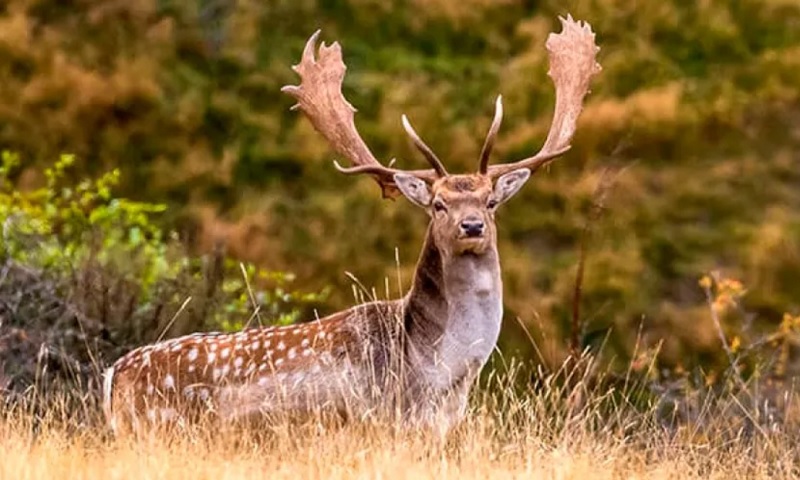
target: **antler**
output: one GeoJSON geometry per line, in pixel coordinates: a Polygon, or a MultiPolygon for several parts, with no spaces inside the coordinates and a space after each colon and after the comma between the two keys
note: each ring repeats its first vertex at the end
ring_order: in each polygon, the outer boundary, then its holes
{"type": "Polygon", "coordinates": [[[482,154],[480,171],[494,178],[513,170],[527,168],[533,172],[569,150],[571,141],[582,106],[583,99],[587,93],[592,76],[600,72],[601,68],[595,58],[599,48],[595,43],[595,34],[587,22],[574,21],[570,15],[565,18],[559,16],[563,29],[560,34],[551,33],[546,43],[550,61],[550,69],[548,73],[556,87],[556,101],[554,114],[549,133],[543,147],[534,156],[512,163],[489,166],[487,173],[486,164],[502,114],[502,105],[498,98],[497,111],[482,154]]]}
{"type": "Polygon", "coordinates": [[[412,140],[418,150],[425,156],[428,161],[434,168],[439,177],[443,177],[448,175],[447,171],[442,163],[429,146],[425,144],[413,128],[405,114],[403,114],[401,118],[403,126],[407,134],[412,140]]]}
{"type": "Polygon", "coordinates": [[[280,90],[294,97],[299,101],[291,109],[300,109],[309,119],[317,131],[329,142],[333,149],[350,160],[353,166],[349,168],[345,168],[334,162],[337,169],[347,175],[371,174],[382,188],[384,198],[392,198],[400,194],[393,179],[396,173],[410,174],[431,183],[446,172],[440,161],[414,133],[411,137],[435,169],[404,171],[387,167],[378,162],[357,131],[354,121],[355,108],[343,96],[341,89],[346,67],[342,59],[341,48],[337,41],[327,47],[323,41],[315,58],[316,43],[321,30],[317,30],[309,39],[304,49],[300,63],[291,68],[301,76],[301,85],[297,86],[291,85],[285,86],[280,90]]]}
{"type": "Polygon", "coordinates": [[[503,114],[502,96],[498,95],[495,106],[495,115],[491,126],[482,149],[480,160],[479,173],[486,174],[489,160],[496,136],[500,128],[502,122],[503,114]]]}

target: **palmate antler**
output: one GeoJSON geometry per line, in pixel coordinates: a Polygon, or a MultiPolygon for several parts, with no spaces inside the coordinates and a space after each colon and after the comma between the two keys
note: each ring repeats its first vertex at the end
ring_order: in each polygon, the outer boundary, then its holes
{"type": "Polygon", "coordinates": [[[550,64],[549,75],[554,83],[556,91],[556,101],[554,115],[546,141],[540,151],[533,156],[511,163],[488,166],[489,155],[502,118],[502,101],[498,98],[495,117],[482,153],[479,172],[494,178],[516,169],[527,168],[533,173],[539,168],[569,150],[571,140],[574,134],[578,118],[581,112],[583,99],[589,90],[589,84],[593,76],[601,71],[601,67],[596,61],[596,55],[600,48],[595,43],[595,34],[588,23],[573,20],[569,14],[566,18],[559,17],[563,28],[560,34],[551,33],[546,43],[550,64]]]}
{"type": "MultiPolygon", "coordinates": [[[[317,131],[322,134],[336,151],[350,160],[353,166],[346,168],[335,162],[337,170],[346,174],[371,174],[382,188],[385,199],[399,194],[393,178],[396,173],[411,174],[429,183],[448,174],[440,160],[416,133],[405,116],[402,117],[403,126],[415,145],[434,169],[405,171],[387,167],[378,162],[357,131],[354,121],[354,109],[340,91],[346,68],[338,41],[329,46],[322,44],[316,57],[315,53],[319,30],[308,39],[300,63],[292,68],[301,76],[301,86],[283,86],[282,91],[295,97],[299,102],[292,108],[302,110],[310,120],[317,131]]],[[[556,102],[554,115],[546,142],[539,152],[531,157],[512,163],[489,166],[488,162],[502,119],[502,100],[498,96],[494,119],[481,152],[479,173],[495,178],[512,170],[527,168],[533,172],[568,150],[591,78],[602,69],[595,59],[599,49],[594,42],[595,36],[588,23],[574,21],[570,15],[560,19],[564,30],[559,34],[551,33],[546,43],[550,61],[549,75],[556,87],[556,102]]]]}
{"type": "Polygon", "coordinates": [[[387,167],[378,162],[357,131],[354,121],[355,110],[343,95],[341,89],[346,67],[342,60],[340,45],[335,41],[330,47],[322,43],[317,56],[315,56],[316,45],[320,30],[311,36],[306,45],[300,63],[292,68],[301,76],[301,86],[285,86],[280,90],[295,97],[299,101],[293,108],[304,112],[318,132],[322,134],[336,151],[350,160],[353,166],[349,168],[345,168],[336,163],[336,168],[341,172],[347,174],[371,174],[382,188],[384,198],[396,197],[399,193],[394,182],[394,173],[404,173],[414,175],[430,183],[447,173],[440,161],[418,136],[404,116],[403,122],[406,130],[434,168],[433,170],[419,170],[405,171],[387,167]]]}

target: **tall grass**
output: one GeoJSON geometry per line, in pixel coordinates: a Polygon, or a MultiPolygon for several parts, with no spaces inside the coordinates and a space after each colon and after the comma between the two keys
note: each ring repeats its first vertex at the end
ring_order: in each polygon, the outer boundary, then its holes
{"type": "Polygon", "coordinates": [[[665,406],[663,397],[647,394],[647,385],[638,381],[608,378],[588,355],[547,376],[534,373],[513,362],[490,376],[474,393],[466,420],[444,441],[381,422],[352,422],[341,425],[315,419],[293,424],[283,423],[253,428],[196,428],[177,434],[153,434],[135,438],[112,438],[103,425],[99,409],[90,397],[82,396],[87,416],[74,415],[74,398],[65,397],[45,410],[30,408],[36,402],[18,402],[4,409],[0,418],[0,478],[36,479],[45,478],[545,478],[788,478],[800,475],[800,461],[796,452],[798,434],[790,413],[784,423],[758,421],[757,395],[751,388],[746,395],[729,392],[699,396],[687,401],[698,414],[686,417],[665,406]]]}
{"type": "MultiPolygon", "coordinates": [[[[114,437],[105,424],[98,399],[97,376],[102,366],[94,363],[88,376],[76,372],[61,385],[46,376],[47,362],[38,364],[35,383],[25,391],[0,397],[0,479],[79,478],[215,478],[682,478],[794,478],[800,475],[800,457],[795,449],[800,439],[796,397],[790,385],[768,376],[772,363],[754,363],[753,372],[745,376],[733,365],[710,382],[699,372],[699,382],[658,372],[657,355],[637,356],[627,369],[621,369],[601,350],[570,358],[554,370],[495,354],[471,397],[466,419],[445,439],[409,429],[382,416],[345,422],[331,421],[330,416],[311,416],[295,423],[279,417],[272,424],[222,425],[212,422],[169,431],[151,432],[135,437],[114,437]]],[[[710,279],[702,281],[708,292],[711,311],[715,316],[729,293],[720,287],[712,292],[710,279]]],[[[379,298],[384,292],[368,289],[353,276],[356,304],[379,298]]],[[[388,279],[384,287],[387,299],[395,296],[395,288],[388,279]]],[[[397,285],[403,284],[399,267],[397,285]]]]}

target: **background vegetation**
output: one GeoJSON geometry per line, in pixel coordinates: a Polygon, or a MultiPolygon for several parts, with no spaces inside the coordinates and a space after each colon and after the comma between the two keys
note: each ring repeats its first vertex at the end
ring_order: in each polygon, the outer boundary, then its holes
{"type": "MultiPolygon", "coordinates": [[[[523,330],[539,341],[542,359],[557,366],[565,354],[580,243],[587,237],[581,340],[585,346],[605,342],[614,359],[628,360],[658,347],[657,364],[674,369],[702,367],[704,372],[729,368],[731,347],[768,345],[781,352],[771,335],[784,327],[786,342],[794,341],[792,320],[800,311],[800,6],[793,0],[696,1],[356,0],[230,1],[222,0],[9,0],[0,4],[0,147],[14,153],[18,165],[3,172],[8,204],[2,224],[28,240],[17,249],[5,239],[5,260],[51,273],[53,258],[31,258],[31,244],[68,257],[66,270],[89,264],[91,282],[52,273],[57,298],[106,298],[106,305],[129,305],[113,321],[137,334],[107,332],[110,358],[136,343],[191,330],[242,325],[261,302],[267,322],[284,313],[285,322],[353,304],[350,273],[382,292],[385,278],[400,277],[407,288],[424,231],[425,216],[404,201],[383,202],[373,181],[343,177],[332,170],[330,150],[278,88],[298,81],[291,70],[308,35],[322,27],[324,39],[341,41],[348,66],[345,93],[357,108],[359,129],[380,159],[398,158],[401,166],[419,165],[398,122],[404,112],[453,171],[474,170],[496,93],[504,94],[507,114],[495,158],[511,160],[539,149],[549,123],[554,94],[546,74],[545,38],[565,13],[590,21],[598,35],[603,73],[596,78],[571,153],[532,181],[499,215],[501,257],[504,267],[506,322],[500,347],[512,355],[540,360],[523,330]],[[272,275],[255,289],[278,294],[252,302],[243,281],[254,279],[256,266],[268,272],[292,272],[294,289],[331,294],[288,297],[272,275]],[[16,196],[38,191],[55,211],[26,213],[16,196]],[[720,310],[718,329],[706,298],[732,289],[735,308],[720,310]],[[77,194],[93,196],[65,221],[76,229],[59,229],[77,194]],[[122,296],[77,295],[81,288],[116,293],[122,296]],[[603,214],[596,215],[599,187],[604,179],[603,214]],[[221,292],[213,307],[203,309],[210,292],[221,292]],[[59,171],[61,186],[53,186],[47,169],[59,171]],[[706,281],[708,292],[697,282],[712,270],[720,273],[706,281]],[[38,216],[47,224],[36,230],[27,215],[38,216]],[[250,274],[240,275],[238,260],[250,263],[250,274]],[[193,300],[176,316],[187,296],[193,300]],[[732,277],[744,284],[720,283],[732,277]],[[114,194],[103,190],[113,180],[114,194]]],[[[78,310],[101,324],[86,339],[103,338],[103,307],[87,305],[78,310]]],[[[18,325],[32,317],[16,313],[18,325]]]]}
{"type": "Polygon", "coordinates": [[[0,416],[0,449],[7,453],[0,475],[27,478],[124,478],[134,471],[142,478],[375,477],[740,478],[797,478],[798,414],[794,386],[800,337],[800,4],[795,0],[618,1],[614,0],[8,0],[0,3],[0,416]],[[358,109],[358,128],[381,160],[397,157],[401,166],[420,165],[399,125],[404,112],[453,171],[472,171],[491,116],[495,94],[504,94],[507,113],[495,159],[513,160],[540,148],[549,124],[554,95],[546,72],[545,39],[567,12],[594,25],[604,72],[595,79],[571,152],[537,177],[498,214],[506,313],[500,348],[474,393],[466,420],[445,444],[379,424],[273,426],[254,432],[189,431],[174,437],[109,441],[97,403],[99,370],[134,346],[193,331],[301,321],[353,304],[362,285],[395,298],[408,287],[427,218],[405,201],[383,202],[373,181],[335,174],[328,147],[278,90],[298,80],[291,70],[309,34],[321,27],[325,41],[340,40],[349,67],[344,92],[358,109]],[[584,273],[580,303],[572,301],[582,257],[584,273]]]}

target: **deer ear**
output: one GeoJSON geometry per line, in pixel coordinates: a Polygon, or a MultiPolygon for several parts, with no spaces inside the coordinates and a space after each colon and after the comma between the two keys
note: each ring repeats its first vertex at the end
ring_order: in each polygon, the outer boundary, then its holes
{"type": "Polygon", "coordinates": [[[503,203],[516,194],[519,190],[527,181],[530,178],[531,172],[528,168],[522,168],[505,174],[499,177],[494,186],[494,196],[497,203],[499,204],[503,203]]]}
{"type": "Polygon", "coordinates": [[[422,207],[426,207],[430,204],[432,196],[427,184],[422,180],[412,175],[401,173],[396,173],[394,176],[394,180],[397,186],[407,199],[422,207]]]}

